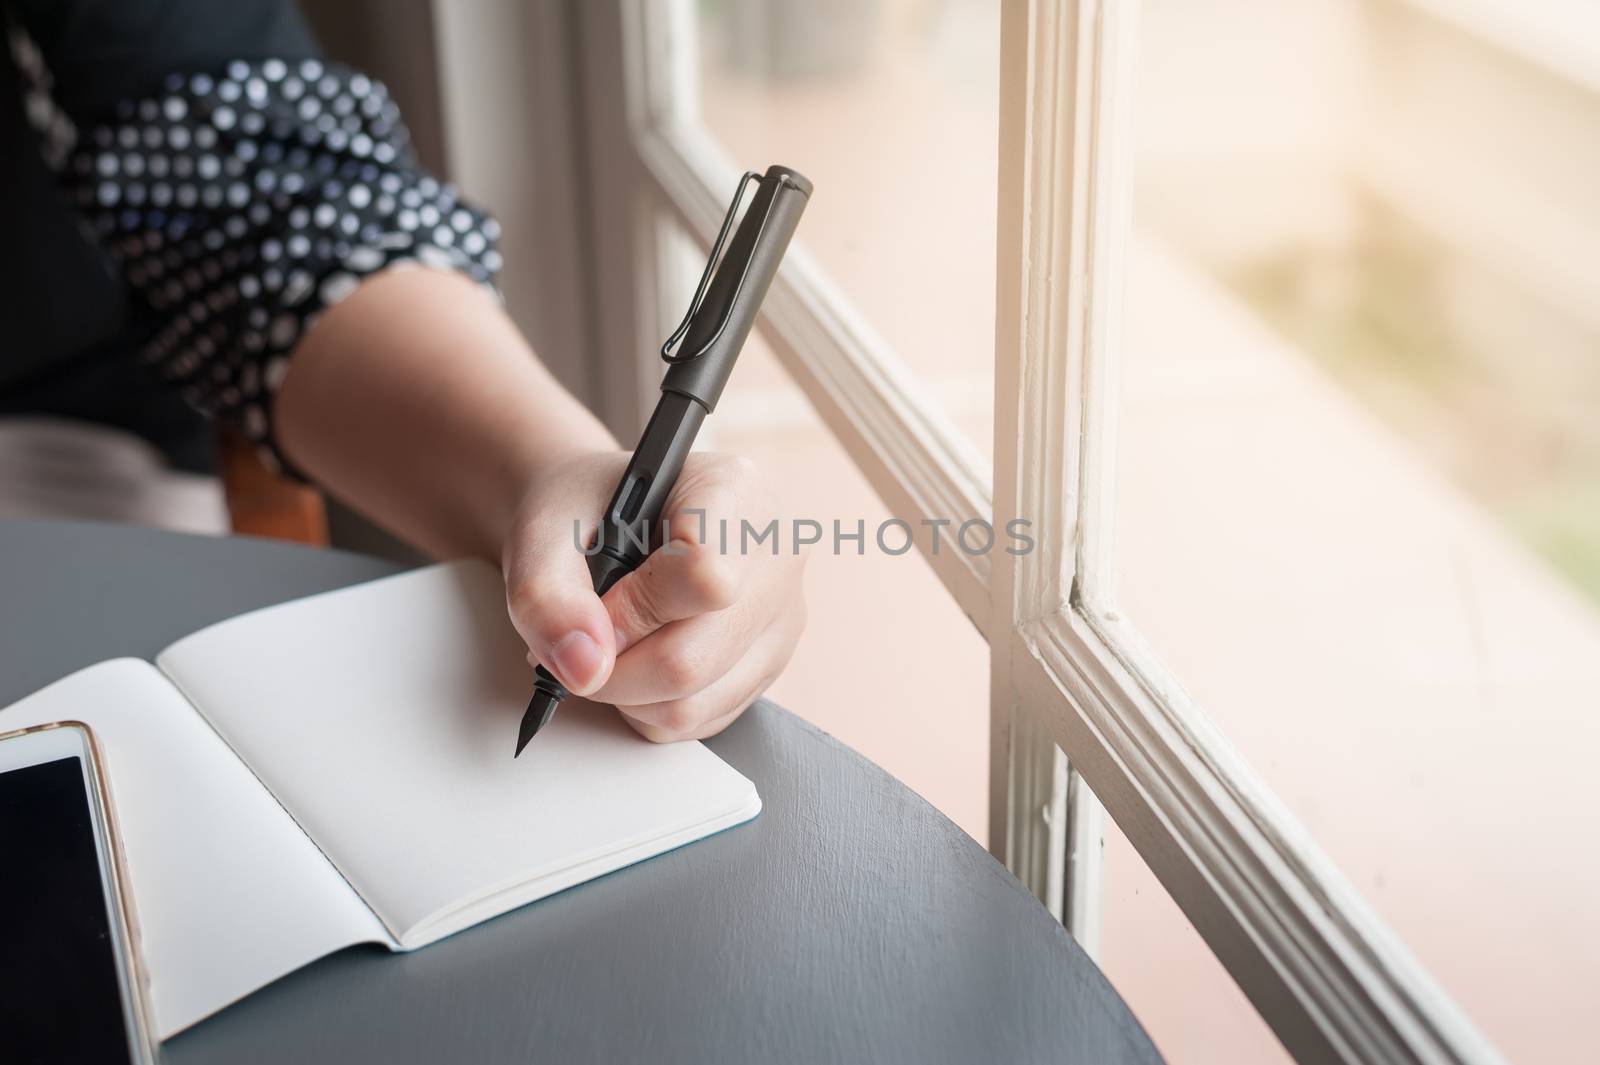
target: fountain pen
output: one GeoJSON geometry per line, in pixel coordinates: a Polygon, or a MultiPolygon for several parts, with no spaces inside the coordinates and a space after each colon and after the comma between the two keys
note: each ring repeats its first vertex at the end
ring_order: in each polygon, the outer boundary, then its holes
{"type": "MultiPolygon", "coordinates": [[[[763,174],[751,171],[742,175],[684,319],[663,344],[660,355],[669,367],[662,377],[660,398],[600,522],[586,558],[595,593],[602,597],[615,583],[642,563],[656,541],[661,514],[705,416],[714,410],[793,235],[812,190],[811,182],[793,169],[774,165],[763,174]],[[730,244],[728,236],[751,181],[756,190],[730,244]]],[[[519,727],[515,756],[549,722],[567,690],[542,664],[536,669],[534,691],[519,727]]]]}

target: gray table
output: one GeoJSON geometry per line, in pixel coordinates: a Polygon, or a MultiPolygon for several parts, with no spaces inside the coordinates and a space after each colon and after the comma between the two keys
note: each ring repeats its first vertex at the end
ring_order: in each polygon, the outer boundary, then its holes
{"type": "MultiPolygon", "coordinates": [[[[411,955],[354,947],[307,966],[167,1043],[171,1062],[906,1062],[1158,1062],[1144,1031],[1090,959],[998,863],[938,812],[868,761],[778,707],[762,702],[709,746],[757,783],[766,808],[757,821],[518,910],[411,955]]],[[[173,638],[241,611],[391,573],[394,565],[366,557],[252,540],[223,540],[79,523],[0,522],[0,706],[78,668],[115,656],[150,657],[173,638]]]]}

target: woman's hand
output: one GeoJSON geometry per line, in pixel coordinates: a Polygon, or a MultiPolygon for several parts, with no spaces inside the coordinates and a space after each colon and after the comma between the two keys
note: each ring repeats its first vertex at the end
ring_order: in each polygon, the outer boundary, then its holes
{"type": "Polygon", "coordinates": [[[657,551],[600,599],[594,596],[583,552],[627,462],[602,425],[554,381],[491,296],[466,278],[433,270],[392,271],[370,279],[317,320],[297,347],[276,405],[276,439],[291,460],[326,489],[435,557],[499,557],[506,577],[511,618],[530,649],[530,661],[545,664],[572,692],[618,706],[636,730],[657,741],[707,736],[726,726],[768,686],[789,659],[805,621],[800,581],[804,561],[787,541],[774,556],[770,539],[741,553],[741,518],[762,532],[780,514],[749,462],[726,456],[692,453],[666,506],[673,549],[657,551]],[[729,530],[727,551],[719,549],[723,521],[729,530]]]}
{"type": "Polygon", "coordinates": [[[707,737],[726,727],[768,687],[791,657],[806,619],[801,584],[805,557],[779,535],[776,556],[770,539],[742,551],[741,519],[760,531],[779,514],[752,463],[734,456],[692,453],[664,509],[670,541],[600,598],[594,595],[583,552],[628,460],[625,452],[603,452],[567,459],[541,471],[521,499],[505,543],[502,560],[512,621],[530,648],[529,663],[545,665],[572,693],[615,705],[638,732],[656,742],[707,737]]]}

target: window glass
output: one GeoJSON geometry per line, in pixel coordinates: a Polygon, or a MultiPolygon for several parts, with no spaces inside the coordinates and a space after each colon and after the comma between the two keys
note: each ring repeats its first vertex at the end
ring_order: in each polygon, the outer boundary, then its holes
{"type": "Polygon", "coordinates": [[[995,228],[999,44],[999,5],[986,0],[823,0],[803,5],[781,0],[743,0],[697,4],[696,33],[700,120],[742,169],[763,169],[772,162],[791,166],[810,177],[817,187],[798,236],[868,323],[912,367],[923,386],[986,457],[992,449],[995,228]]]}
{"type": "MultiPolygon", "coordinates": [[[[1591,782],[1600,746],[1600,258],[1600,7],[1387,0],[1150,0],[1141,19],[1133,263],[1128,289],[1117,508],[1120,605],[1200,704],[1445,988],[1512,1059],[1554,1060],[1585,1039],[1586,993],[1600,969],[1600,810],[1591,782]]],[[[1129,896],[1112,882],[1108,907],[1129,896]]]]}

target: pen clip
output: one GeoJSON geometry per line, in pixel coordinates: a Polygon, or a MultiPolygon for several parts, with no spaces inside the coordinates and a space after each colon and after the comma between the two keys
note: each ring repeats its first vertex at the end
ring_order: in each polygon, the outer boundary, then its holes
{"type": "MultiPolygon", "coordinates": [[[[680,324],[662,345],[660,353],[664,362],[674,365],[691,361],[703,354],[721,337],[728,324],[729,317],[748,276],[753,255],[745,261],[737,284],[724,312],[722,320],[709,338],[694,353],[672,352],[672,347],[684,338],[703,303],[725,242],[732,227],[747,184],[753,179],[759,181],[762,175],[755,171],[746,171],[742,176],[724,219],[689,308],[680,324]]],[[[775,194],[769,202],[751,250],[759,246],[761,235],[771,215],[776,199],[775,194]]],[[[786,174],[779,177],[780,185],[793,183],[786,174]]]]}

